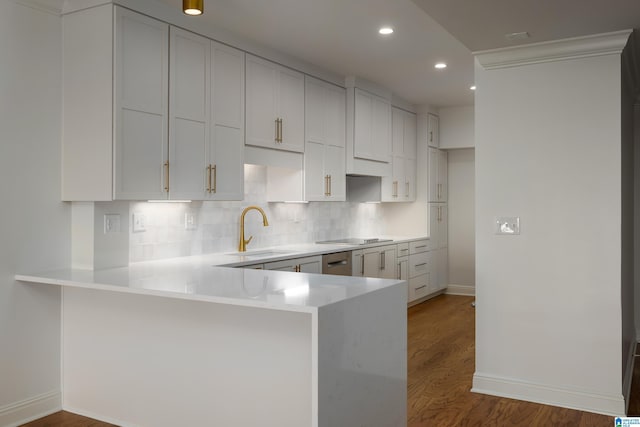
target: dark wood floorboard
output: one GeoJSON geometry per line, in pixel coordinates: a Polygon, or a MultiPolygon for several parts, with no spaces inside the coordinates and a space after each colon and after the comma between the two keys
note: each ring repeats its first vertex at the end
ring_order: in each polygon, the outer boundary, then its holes
{"type": "MultiPolygon", "coordinates": [[[[474,297],[443,295],[408,309],[408,427],[438,426],[546,426],[612,427],[613,417],[521,401],[471,393],[472,377],[475,367],[475,310],[470,304],[474,297]]],[[[93,420],[66,412],[57,413],[24,425],[28,427],[112,427],[114,425],[93,420]]],[[[629,410],[629,416],[640,416],[640,359],[635,367],[629,410]]]]}

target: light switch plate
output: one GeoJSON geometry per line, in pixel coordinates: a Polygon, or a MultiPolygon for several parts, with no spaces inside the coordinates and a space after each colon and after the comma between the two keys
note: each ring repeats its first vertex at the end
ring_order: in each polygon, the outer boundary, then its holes
{"type": "Polygon", "coordinates": [[[104,214],[104,234],[116,233],[120,233],[120,214],[104,214]]]}
{"type": "Polygon", "coordinates": [[[143,213],[139,212],[135,212],[133,213],[133,217],[132,226],[133,232],[142,232],[146,231],[146,215],[143,213]]]}
{"type": "Polygon", "coordinates": [[[520,235],[520,217],[496,217],[494,222],[495,228],[495,234],[500,235],[520,235]]]}

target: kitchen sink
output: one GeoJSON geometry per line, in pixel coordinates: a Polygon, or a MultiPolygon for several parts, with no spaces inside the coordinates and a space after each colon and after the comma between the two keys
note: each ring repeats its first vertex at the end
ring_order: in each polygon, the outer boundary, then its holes
{"type": "Polygon", "coordinates": [[[225,255],[241,257],[246,258],[262,258],[274,256],[280,256],[289,254],[294,253],[290,251],[274,250],[255,250],[257,251],[236,252],[230,253],[226,253],[225,255]]]}

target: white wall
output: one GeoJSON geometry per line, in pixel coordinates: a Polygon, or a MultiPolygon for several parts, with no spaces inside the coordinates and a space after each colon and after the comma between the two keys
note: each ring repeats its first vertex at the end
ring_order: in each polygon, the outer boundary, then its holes
{"type": "Polygon", "coordinates": [[[439,123],[439,140],[441,149],[448,149],[471,148],[475,146],[474,133],[474,105],[468,106],[447,107],[438,109],[439,123]]]}
{"type": "Polygon", "coordinates": [[[448,248],[449,270],[449,288],[454,288],[459,292],[466,291],[470,294],[475,286],[475,153],[473,149],[448,150],[448,248]]]}
{"type": "Polygon", "coordinates": [[[473,390],[605,413],[623,413],[621,347],[621,238],[620,53],[608,55],[530,64],[490,70],[476,67],[476,296],[476,371],[473,390]],[[493,226],[495,216],[520,216],[522,233],[518,236],[494,235],[493,226]]]}
{"type": "Polygon", "coordinates": [[[31,272],[65,266],[70,263],[70,220],[69,207],[60,201],[61,45],[61,26],[59,17],[43,10],[7,0],[0,2],[0,128],[0,372],[0,425],[10,425],[22,419],[60,406],[60,290],[17,283],[13,279],[15,272],[31,272]]]}

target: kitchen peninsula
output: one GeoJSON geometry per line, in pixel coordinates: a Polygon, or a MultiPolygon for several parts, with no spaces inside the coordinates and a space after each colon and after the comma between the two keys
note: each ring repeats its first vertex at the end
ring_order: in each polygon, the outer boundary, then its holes
{"type": "Polygon", "coordinates": [[[136,263],[126,267],[92,271],[71,269],[16,277],[20,281],[61,286],[63,290],[62,328],[63,406],[67,410],[125,426],[223,425],[246,426],[393,426],[406,424],[406,320],[407,286],[405,281],[218,267],[212,256],[199,256],[136,263]]]}

